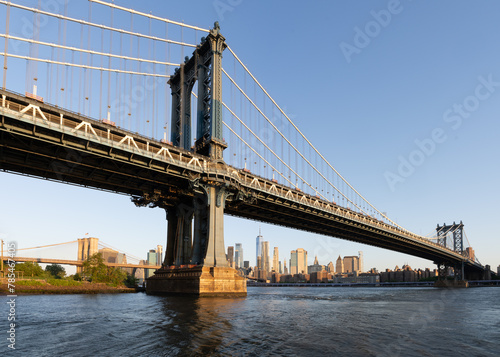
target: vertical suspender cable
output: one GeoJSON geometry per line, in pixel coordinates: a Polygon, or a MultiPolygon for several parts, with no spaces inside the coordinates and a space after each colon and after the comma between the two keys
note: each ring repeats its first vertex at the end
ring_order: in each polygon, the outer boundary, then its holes
{"type": "MultiPolygon", "coordinates": [[[[108,91],[107,108],[107,117],[108,121],[110,119],[111,105],[111,72],[110,70],[108,73],[108,83],[107,87],[108,91]]],[[[110,34],[109,47],[111,53],[113,49],[112,47],[113,31],[110,31],[110,34]]],[[[111,10],[111,28],[113,25],[113,13],[114,15],[113,8],[111,10]]],[[[111,71],[111,57],[111,55],[108,59],[108,66],[111,71]]],[[[115,120],[115,118],[112,119],[115,120]]]]}
{"type": "Polygon", "coordinates": [[[7,4],[6,17],[6,34],[4,47],[4,51],[6,55],[4,55],[3,74],[3,88],[5,91],[6,87],[7,67],[7,63],[8,43],[9,28],[10,18],[10,3],[7,4]]]}
{"type": "MultiPolygon", "coordinates": [[[[86,98],[88,109],[87,115],[92,116],[91,114],[91,110],[92,106],[91,107],[92,89],[92,82],[93,72],[92,70],[88,70],[88,76],[89,80],[88,87],[88,92],[86,98]]],[[[88,50],[91,50],[91,28],[92,27],[88,26],[88,50]]],[[[92,2],[89,2],[89,22],[91,22],[92,14],[92,7],[91,9],[92,2]]],[[[90,62],[90,66],[93,66],[93,54],[89,53],[90,62]]]]}
{"type": "MultiPolygon", "coordinates": [[[[127,105],[128,111],[128,124],[129,130],[132,130],[132,123],[131,119],[132,111],[132,101],[134,100],[132,94],[133,94],[132,90],[133,86],[133,77],[131,74],[129,84],[130,88],[129,89],[130,93],[128,107],[127,105]]],[[[133,36],[130,36],[130,51],[129,56],[133,57],[133,36]]],[[[133,14],[131,14],[131,31],[133,31],[133,14]]],[[[132,70],[136,64],[132,63],[131,64],[132,70]]]]}

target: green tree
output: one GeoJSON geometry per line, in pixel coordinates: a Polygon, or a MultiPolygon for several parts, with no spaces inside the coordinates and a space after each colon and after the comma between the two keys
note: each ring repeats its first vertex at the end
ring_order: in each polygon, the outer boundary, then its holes
{"type": "Polygon", "coordinates": [[[136,278],[132,275],[127,273],[127,276],[124,282],[124,283],[127,287],[132,288],[136,287],[138,284],[139,279],[136,278]]]}
{"type": "Polygon", "coordinates": [[[124,271],[118,268],[109,267],[104,264],[104,261],[101,253],[96,253],[87,259],[83,264],[83,275],[89,280],[93,282],[100,283],[106,283],[116,285],[121,285],[126,281],[127,275],[124,271]]]}
{"type": "Polygon", "coordinates": [[[43,269],[38,263],[34,262],[26,262],[24,263],[16,264],[16,271],[23,272],[25,277],[45,277],[46,275],[43,269]]]}
{"type": "Polygon", "coordinates": [[[97,253],[87,258],[87,259],[83,264],[83,275],[89,280],[93,282],[107,282],[107,267],[104,263],[104,261],[101,253],[97,253]]]}
{"type": "Polygon", "coordinates": [[[63,278],[66,274],[65,270],[61,265],[57,264],[46,265],[45,271],[49,273],[52,276],[57,279],[59,279],[63,278]]]}

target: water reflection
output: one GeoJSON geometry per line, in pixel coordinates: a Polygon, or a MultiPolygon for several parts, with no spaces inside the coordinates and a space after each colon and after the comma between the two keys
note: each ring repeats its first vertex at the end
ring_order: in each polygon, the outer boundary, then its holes
{"type": "Polygon", "coordinates": [[[162,315],[158,320],[157,329],[164,331],[158,337],[166,355],[191,356],[203,356],[217,354],[221,355],[221,345],[225,348],[236,343],[238,338],[232,334],[234,330],[233,319],[244,303],[245,298],[203,297],[179,296],[161,297],[161,309],[162,315]]]}

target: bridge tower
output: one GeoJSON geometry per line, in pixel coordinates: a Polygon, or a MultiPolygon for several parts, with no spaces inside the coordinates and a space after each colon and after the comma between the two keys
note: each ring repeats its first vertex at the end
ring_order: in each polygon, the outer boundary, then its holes
{"type": "MultiPolygon", "coordinates": [[[[163,265],[146,283],[146,291],[153,294],[174,293],[189,293],[201,295],[246,295],[246,280],[237,274],[236,270],[228,266],[225,253],[224,238],[224,208],[226,199],[235,193],[227,179],[223,177],[210,177],[206,173],[190,180],[189,186],[167,197],[145,198],[134,201],[138,206],[153,203],[167,210],[167,244],[163,265]]],[[[221,67],[222,52],[226,48],[225,39],[220,33],[219,25],[216,21],[214,27],[196,48],[191,58],[186,58],[169,82],[172,94],[172,115],[171,140],[174,145],[207,157],[210,166],[224,167],[223,151],[227,146],[223,139],[221,67]],[[197,127],[197,136],[195,144],[191,149],[191,92],[198,81],[197,127]]]]}
{"type": "Polygon", "coordinates": [[[198,45],[191,58],[186,57],[169,82],[171,88],[172,98],[171,139],[173,145],[181,147],[187,150],[191,150],[191,129],[192,125],[191,114],[191,95],[194,85],[198,81],[197,106],[197,136],[194,148],[195,152],[209,157],[214,160],[223,160],[223,151],[227,146],[223,138],[222,109],[222,88],[221,67],[222,53],[227,46],[224,38],[220,33],[220,28],[217,21],[207,37],[202,39],[202,43],[198,45]]]}
{"type": "MultiPolygon", "coordinates": [[[[78,239],[78,247],[77,260],[84,261],[86,260],[93,255],[98,252],[98,244],[99,238],[89,237],[88,238],[84,238],[78,239]]],[[[77,273],[82,273],[83,268],[79,266],[77,266],[77,273]]]]}
{"type": "MultiPolygon", "coordinates": [[[[451,233],[453,236],[453,250],[459,254],[464,255],[463,242],[463,224],[461,220],[457,225],[454,221],[452,225],[443,224],[443,227],[438,224],[436,229],[438,238],[437,243],[445,247],[447,246],[447,235],[451,233]]],[[[453,265],[448,262],[441,261],[443,262],[435,262],[438,266],[439,278],[440,281],[445,281],[449,268],[453,267],[454,271],[455,281],[463,281],[465,277],[464,274],[464,266],[463,262],[460,264],[455,264],[453,265]]]]}

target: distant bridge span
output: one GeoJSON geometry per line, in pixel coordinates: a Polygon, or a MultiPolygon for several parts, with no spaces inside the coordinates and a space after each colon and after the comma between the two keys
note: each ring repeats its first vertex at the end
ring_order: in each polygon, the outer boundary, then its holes
{"type": "MultiPolygon", "coordinates": [[[[82,267],[84,262],[79,260],[65,260],[61,259],[41,258],[19,257],[15,257],[11,259],[17,262],[34,262],[48,264],[72,265],[82,267]]],[[[127,264],[104,262],[105,265],[112,267],[134,268],[151,269],[158,269],[162,266],[152,265],[127,264]]],[[[4,256],[4,262],[9,258],[4,256]]]]}

